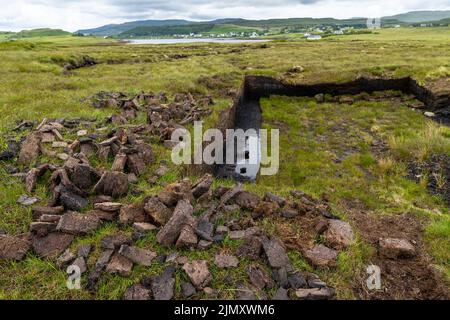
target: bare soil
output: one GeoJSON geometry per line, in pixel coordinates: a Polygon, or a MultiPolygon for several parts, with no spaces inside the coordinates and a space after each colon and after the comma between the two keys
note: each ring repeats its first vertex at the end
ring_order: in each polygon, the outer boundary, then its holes
{"type": "Polygon", "coordinates": [[[433,267],[431,258],[426,252],[422,238],[424,227],[427,223],[426,219],[420,218],[410,214],[406,214],[391,216],[379,216],[374,214],[362,212],[353,212],[350,217],[364,241],[377,248],[379,238],[402,238],[407,239],[413,243],[418,253],[416,257],[412,259],[388,259],[381,256],[377,252],[372,256],[371,263],[381,268],[381,273],[382,289],[377,291],[368,291],[365,283],[367,275],[362,273],[360,279],[356,279],[354,285],[355,292],[360,298],[365,299],[387,300],[396,299],[432,300],[441,299],[450,299],[450,294],[448,285],[438,271],[433,267]]]}
{"type": "Polygon", "coordinates": [[[419,182],[424,175],[428,177],[428,181],[427,188],[432,194],[439,195],[450,205],[450,155],[441,154],[443,155],[433,155],[422,163],[416,162],[410,162],[408,165],[408,177],[413,180],[419,182]]]}

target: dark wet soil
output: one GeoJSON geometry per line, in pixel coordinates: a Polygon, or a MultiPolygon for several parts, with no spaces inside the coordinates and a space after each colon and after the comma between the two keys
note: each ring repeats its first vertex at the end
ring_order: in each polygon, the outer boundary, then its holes
{"type": "Polygon", "coordinates": [[[408,177],[413,180],[419,182],[424,176],[428,177],[428,182],[427,187],[432,194],[441,196],[450,207],[450,155],[440,154],[442,155],[434,155],[425,161],[421,163],[414,161],[408,163],[408,177]]]}
{"type": "Polygon", "coordinates": [[[450,299],[450,293],[448,285],[438,271],[433,267],[431,259],[427,252],[422,239],[423,230],[427,223],[426,219],[415,216],[411,214],[406,214],[390,216],[381,216],[369,213],[358,212],[354,212],[350,218],[364,240],[376,248],[380,238],[402,238],[407,239],[412,242],[419,254],[413,259],[388,259],[379,255],[377,251],[369,262],[380,267],[381,271],[382,290],[369,291],[365,284],[368,274],[362,273],[359,279],[356,279],[353,286],[356,294],[363,299],[389,300],[394,299],[434,300],[439,299],[450,299]]]}

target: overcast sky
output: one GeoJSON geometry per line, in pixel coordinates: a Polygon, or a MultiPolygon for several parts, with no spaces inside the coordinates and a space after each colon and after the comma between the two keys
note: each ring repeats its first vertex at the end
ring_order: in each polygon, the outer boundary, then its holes
{"type": "Polygon", "coordinates": [[[450,0],[219,0],[183,0],[179,1],[171,0],[19,0],[0,0],[0,30],[9,30],[13,31],[41,27],[60,28],[70,31],[101,26],[105,24],[147,19],[175,19],[206,20],[220,18],[242,18],[255,19],[301,17],[332,17],[339,18],[362,17],[377,17],[419,10],[450,10],[450,0]]]}

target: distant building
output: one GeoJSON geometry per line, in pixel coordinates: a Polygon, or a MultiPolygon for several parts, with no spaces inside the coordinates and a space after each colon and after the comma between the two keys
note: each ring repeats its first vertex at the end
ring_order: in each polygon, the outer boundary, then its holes
{"type": "Polygon", "coordinates": [[[322,38],[322,36],[318,35],[309,35],[307,38],[307,40],[314,40],[312,41],[321,40],[322,38]]]}
{"type": "Polygon", "coordinates": [[[342,35],[345,33],[341,30],[337,30],[333,32],[335,35],[342,35]]]}

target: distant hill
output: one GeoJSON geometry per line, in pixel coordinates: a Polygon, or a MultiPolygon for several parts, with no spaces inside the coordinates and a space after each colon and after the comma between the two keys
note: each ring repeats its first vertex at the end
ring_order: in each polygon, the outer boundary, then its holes
{"type": "Polygon", "coordinates": [[[161,27],[185,26],[187,28],[191,28],[195,25],[231,25],[252,28],[273,28],[278,27],[301,26],[339,25],[342,26],[366,26],[366,18],[340,20],[331,18],[302,18],[280,19],[257,20],[233,19],[228,19],[223,19],[201,22],[181,20],[150,20],[129,22],[122,24],[115,24],[107,25],[97,28],[80,30],[76,33],[88,34],[102,36],[124,36],[137,32],[141,34],[144,29],[136,29],[143,27],[149,27],[148,31],[152,33],[155,31],[161,31],[165,33],[161,27]]]}
{"type": "Polygon", "coordinates": [[[141,21],[136,21],[128,22],[121,24],[111,24],[91,29],[78,30],[77,33],[87,34],[99,36],[114,36],[129,30],[139,27],[154,27],[169,26],[188,25],[196,22],[184,20],[143,20],[141,21]]]}
{"type": "Polygon", "coordinates": [[[191,33],[205,33],[210,31],[214,28],[215,24],[207,24],[199,23],[197,24],[186,25],[168,26],[143,26],[137,27],[119,34],[120,38],[143,37],[166,36],[170,36],[175,34],[180,35],[188,35],[191,33]]]}
{"type": "Polygon", "coordinates": [[[331,18],[290,18],[286,19],[278,19],[256,20],[247,20],[243,19],[231,20],[227,22],[235,25],[251,27],[260,27],[260,28],[300,26],[309,26],[332,25],[346,25],[350,26],[361,25],[366,25],[366,19],[346,19],[342,20],[331,18]]]}
{"type": "Polygon", "coordinates": [[[440,26],[450,26],[450,18],[445,18],[447,19],[443,19],[435,21],[429,21],[417,23],[412,23],[413,26],[418,26],[422,24],[423,23],[427,25],[440,26]]]}
{"type": "Polygon", "coordinates": [[[398,20],[402,22],[411,23],[416,23],[423,22],[436,21],[448,18],[450,18],[450,10],[445,11],[416,11],[382,18],[385,19],[394,19],[398,20]]]}
{"type": "Polygon", "coordinates": [[[203,32],[208,32],[211,25],[215,25],[215,30],[219,31],[220,29],[239,32],[251,32],[266,28],[279,28],[297,26],[299,27],[329,25],[362,27],[366,26],[366,18],[340,20],[331,18],[322,18],[318,19],[312,18],[293,18],[291,19],[246,20],[244,19],[221,19],[204,22],[200,22],[181,20],[156,20],[138,21],[130,22],[118,25],[108,25],[93,29],[78,30],[77,33],[88,34],[102,36],[118,36],[122,38],[133,35],[133,36],[181,34],[185,34],[203,32]],[[244,30],[239,29],[244,27],[244,30]]]}
{"type": "Polygon", "coordinates": [[[444,19],[437,21],[432,22],[435,23],[443,25],[450,25],[450,18],[445,18],[447,19],[444,19]]]}
{"type": "Polygon", "coordinates": [[[359,28],[366,27],[366,19],[360,19],[338,20],[330,18],[319,19],[307,18],[299,18],[297,19],[280,19],[260,20],[226,19],[216,20],[209,22],[192,22],[191,24],[170,26],[140,26],[123,32],[115,36],[122,38],[149,37],[180,35],[199,34],[213,34],[244,33],[251,33],[274,28],[299,27],[312,27],[329,25],[344,26],[351,26],[359,28]]]}
{"type": "Polygon", "coordinates": [[[40,28],[42,29],[25,30],[12,34],[11,36],[15,38],[28,38],[38,37],[59,36],[64,36],[69,35],[72,33],[59,29],[40,28]]]}
{"type": "MultiPolygon", "coordinates": [[[[143,37],[146,32],[149,35],[165,35],[170,34],[163,29],[169,27],[170,32],[177,31],[183,34],[195,33],[195,30],[202,30],[206,28],[205,26],[215,25],[217,30],[221,26],[226,26],[231,25],[240,27],[261,29],[272,28],[301,27],[330,26],[348,26],[358,28],[365,28],[367,18],[360,17],[358,18],[345,19],[325,18],[301,18],[279,19],[255,20],[249,20],[238,18],[228,18],[202,22],[182,20],[150,20],[134,21],[121,24],[112,24],[92,29],[86,29],[77,31],[77,33],[88,34],[100,36],[113,36],[126,37],[135,34],[139,34],[143,37]],[[172,27],[184,26],[180,29],[172,27]],[[199,27],[197,25],[204,25],[199,27]]],[[[443,19],[450,18],[450,11],[416,11],[382,18],[383,25],[404,25],[414,23],[423,22],[438,21],[443,19]]]]}
{"type": "Polygon", "coordinates": [[[141,37],[150,37],[179,35],[200,34],[214,34],[218,35],[232,33],[251,33],[261,31],[263,28],[249,27],[230,24],[197,23],[194,24],[187,25],[169,26],[137,27],[117,35],[118,37],[123,39],[141,37]]]}

